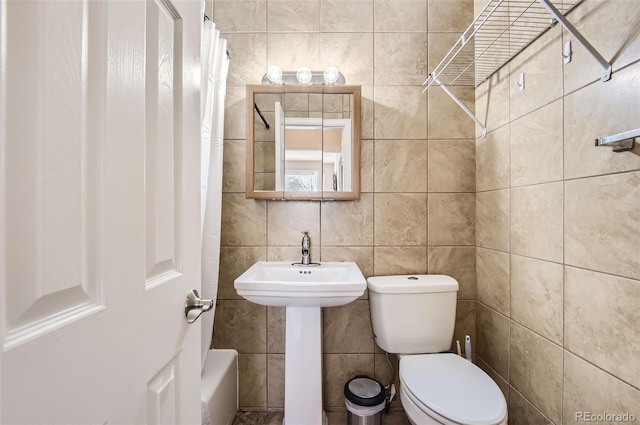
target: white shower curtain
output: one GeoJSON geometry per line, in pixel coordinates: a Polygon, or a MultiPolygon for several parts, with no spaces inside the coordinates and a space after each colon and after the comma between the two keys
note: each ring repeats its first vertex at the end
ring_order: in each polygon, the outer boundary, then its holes
{"type": "MultiPolygon", "coordinates": [[[[219,32],[211,21],[206,20],[203,25],[201,58],[202,62],[201,99],[201,184],[202,284],[201,298],[216,300],[217,296],[220,253],[223,160],[224,114],[224,105],[226,93],[226,82],[229,65],[226,40],[220,38],[219,32]]],[[[214,314],[202,315],[202,343],[201,360],[203,366],[212,337],[214,314]]],[[[212,313],[215,313],[215,304],[212,313]]]]}

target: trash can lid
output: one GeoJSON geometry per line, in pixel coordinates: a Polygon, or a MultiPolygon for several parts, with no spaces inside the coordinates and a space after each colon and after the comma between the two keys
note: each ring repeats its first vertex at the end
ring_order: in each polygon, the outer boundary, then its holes
{"type": "Polygon", "coordinates": [[[364,406],[375,406],[385,402],[386,398],[384,387],[381,383],[374,379],[364,376],[356,376],[347,382],[344,387],[344,392],[346,399],[357,405],[364,406]]]}

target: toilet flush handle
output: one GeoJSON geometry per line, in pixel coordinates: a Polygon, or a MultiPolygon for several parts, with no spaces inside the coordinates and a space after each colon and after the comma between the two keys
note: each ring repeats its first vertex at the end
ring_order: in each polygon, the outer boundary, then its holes
{"type": "Polygon", "coordinates": [[[185,302],[185,317],[189,324],[193,323],[199,318],[202,313],[209,311],[213,309],[215,300],[207,300],[201,299],[198,290],[194,289],[188,292],[185,302]]]}

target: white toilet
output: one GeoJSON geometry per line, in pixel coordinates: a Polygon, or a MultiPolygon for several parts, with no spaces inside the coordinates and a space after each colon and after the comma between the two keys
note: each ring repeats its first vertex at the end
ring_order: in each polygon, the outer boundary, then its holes
{"type": "Polygon", "coordinates": [[[450,425],[507,425],[507,408],[505,398],[496,384],[486,373],[469,361],[455,354],[442,352],[450,349],[454,329],[458,282],[450,276],[441,275],[371,276],[368,283],[373,331],[377,345],[385,351],[399,355],[400,397],[407,416],[413,425],[445,424],[450,425]]]}

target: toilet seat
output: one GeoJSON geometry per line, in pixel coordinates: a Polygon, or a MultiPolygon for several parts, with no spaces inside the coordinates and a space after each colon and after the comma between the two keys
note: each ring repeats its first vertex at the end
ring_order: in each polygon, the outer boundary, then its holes
{"type": "Polygon", "coordinates": [[[406,393],[407,397],[423,411],[443,423],[449,423],[469,425],[495,425],[506,423],[507,409],[504,396],[494,381],[482,370],[470,362],[461,357],[451,353],[402,356],[400,362],[400,371],[401,389],[406,393]]]}

